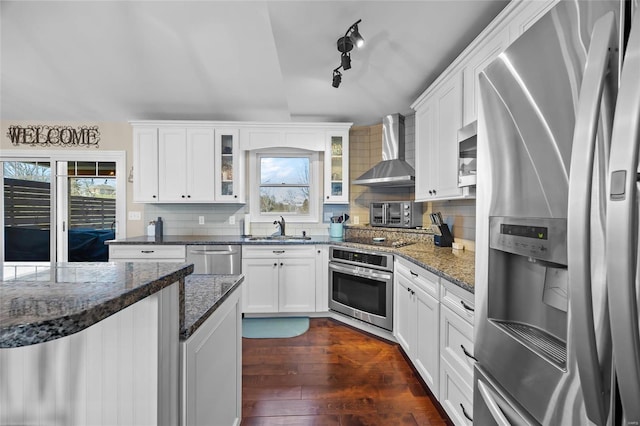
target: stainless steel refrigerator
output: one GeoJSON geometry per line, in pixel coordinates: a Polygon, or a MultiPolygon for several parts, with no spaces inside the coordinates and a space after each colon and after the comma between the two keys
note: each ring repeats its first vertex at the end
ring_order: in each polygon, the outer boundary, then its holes
{"type": "Polygon", "coordinates": [[[532,424],[555,425],[619,424],[640,425],[640,358],[638,260],[638,151],[640,120],[640,15],[630,1],[561,1],[519,38],[481,73],[478,131],[478,154],[476,256],[476,292],[474,396],[474,425],[532,424]]]}

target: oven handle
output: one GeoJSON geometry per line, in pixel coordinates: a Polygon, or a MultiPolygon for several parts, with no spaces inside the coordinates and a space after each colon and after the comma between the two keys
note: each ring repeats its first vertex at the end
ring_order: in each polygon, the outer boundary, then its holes
{"type": "MultiPolygon", "coordinates": [[[[381,272],[377,272],[370,269],[366,269],[367,273],[362,273],[357,270],[353,267],[346,267],[335,263],[329,262],[329,269],[337,271],[346,273],[351,275],[358,276],[365,278],[378,278],[386,280],[392,280],[392,275],[388,273],[381,272]]],[[[365,268],[359,268],[361,270],[365,268]]]]}

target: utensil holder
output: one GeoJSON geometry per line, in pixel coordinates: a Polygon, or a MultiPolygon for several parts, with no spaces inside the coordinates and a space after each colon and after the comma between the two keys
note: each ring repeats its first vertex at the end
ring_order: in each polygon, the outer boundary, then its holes
{"type": "Polygon", "coordinates": [[[330,227],[329,234],[331,238],[343,238],[343,224],[341,223],[330,223],[330,227]]]}

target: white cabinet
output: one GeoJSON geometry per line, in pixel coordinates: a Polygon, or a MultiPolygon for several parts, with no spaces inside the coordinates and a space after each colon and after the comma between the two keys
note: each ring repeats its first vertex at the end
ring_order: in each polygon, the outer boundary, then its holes
{"type": "Polygon", "coordinates": [[[458,72],[453,74],[439,85],[437,89],[421,103],[415,106],[416,114],[416,164],[421,164],[416,169],[416,201],[428,201],[461,198],[469,196],[468,188],[458,188],[457,164],[458,154],[457,133],[462,125],[462,74],[458,72]]]}
{"type": "Polygon", "coordinates": [[[181,424],[187,426],[206,425],[238,425],[241,420],[242,338],[240,289],[236,289],[186,341],[180,342],[182,365],[182,385],[181,424]]]}
{"type": "Polygon", "coordinates": [[[148,262],[185,262],[186,256],[186,249],[184,245],[167,245],[147,244],[133,245],[125,244],[119,245],[109,244],[109,261],[125,261],[148,262]]]}
{"type": "Polygon", "coordinates": [[[156,127],[144,126],[133,128],[133,201],[143,203],[158,202],[158,135],[156,127]]]}
{"type": "Polygon", "coordinates": [[[316,312],[316,251],[315,246],[268,245],[259,247],[243,246],[242,267],[245,278],[243,290],[243,312],[248,313],[305,312],[316,312]]]}
{"type": "Polygon", "coordinates": [[[219,202],[244,202],[245,198],[245,180],[243,177],[245,173],[243,157],[243,153],[240,149],[239,138],[239,129],[235,128],[216,128],[215,131],[215,200],[219,202]]]}
{"type": "Polygon", "coordinates": [[[439,325],[438,277],[432,273],[401,259],[396,259],[395,265],[396,299],[394,313],[395,322],[394,333],[397,340],[433,394],[437,399],[439,388],[438,384],[439,376],[439,349],[438,345],[439,325]]]}
{"type": "Polygon", "coordinates": [[[348,130],[337,130],[335,131],[327,131],[325,136],[326,140],[324,162],[324,203],[331,204],[349,203],[349,139],[348,130]]]}
{"type": "Polygon", "coordinates": [[[545,0],[541,1],[523,2],[522,7],[514,13],[508,20],[509,42],[512,43],[547,12],[560,1],[558,0],[545,0]]]}
{"type": "Polygon", "coordinates": [[[148,203],[245,203],[244,186],[244,156],[240,149],[239,128],[215,127],[212,123],[180,122],[133,122],[133,171],[134,201],[148,203]]]}
{"type": "Polygon", "coordinates": [[[215,201],[214,180],[214,128],[180,127],[162,127],[158,129],[159,139],[158,155],[159,163],[158,169],[159,177],[159,202],[199,203],[215,201]]]}
{"type": "Polygon", "coordinates": [[[477,119],[479,84],[478,76],[496,57],[506,49],[509,43],[509,30],[505,28],[493,36],[472,53],[465,64],[463,71],[463,86],[464,90],[463,97],[464,101],[463,124],[466,125],[477,119]]]}
{"type": "Polygon", "coordinates": [[[456,425],[471,425],[473,413],[473,367],[475,362],[474,353],[473,329],[474,307],[474,296],[465,290],[445,280],[441,280],[440,350],[441,363],[440,371],[440,402],[456,425]]]}

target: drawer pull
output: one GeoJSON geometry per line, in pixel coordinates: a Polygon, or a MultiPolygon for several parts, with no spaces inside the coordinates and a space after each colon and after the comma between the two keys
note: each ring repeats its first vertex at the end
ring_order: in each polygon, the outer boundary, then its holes
{"type": "Polygon", "coordinates": [[[419,277],[419,274],[416,273],[410,270],[411,271],[409,271],[411,275],[415,277],[419,277]]]}
{"type": "Polygon", "coordinates": [[[273,250],[272,252],[275,254],[281,254],[285,253],[285,250],[273,250]]]}
{"type": "Polygon", "coordinates": [[[156,252],[153,250],[141,250],[141,253],[147,254],[156,252]]]}
{"type": "Polygon", "coordinates": [[[465,409],[465,408],[461,402],[460,404],[462,411],[463,415],[469,420],[472,422],[473,422],[473,418],[469,416],[465,409]]]}
{"type": "Polygon", "coordinates": [[[474,312],[474,308],[473,308],[465,303],[462,299],[460,302],[465,309],[471,312],[474,312]]]}
{"type": "Polygon", "coordinates": [[[479,360],[476,358],[467,351],[465,347],[461,344],[460,346],[465,356],[472,359],[477,362],[479,360]]]}

